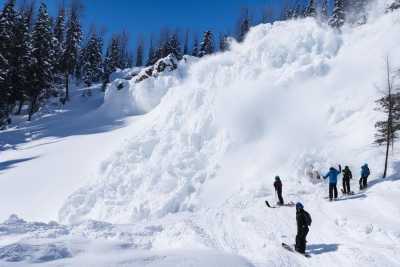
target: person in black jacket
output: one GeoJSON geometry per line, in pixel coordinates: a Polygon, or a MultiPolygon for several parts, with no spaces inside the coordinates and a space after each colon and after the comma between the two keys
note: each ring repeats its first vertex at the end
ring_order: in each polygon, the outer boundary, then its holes
{"type": "Polygon", "coordinates": [[[342,171],[343,175],[343,193],[346,194],[351,194],[350,185],[350,179],[352,179],[352,173],[349,168],[348,166],[345,166],[344,170],[342,171]]]}
{"type": "Polygon", "coordinates": [[[278,204],[280,205],[284,205],[284,201],[282,195],[282,183],[279,176],[276,176],[275,178],[274,187],[277,194],[279,200],[278,204]]]}
{"type": "Polygon", "coordinates": [[[300,253],[305,254],[306,246],[306,237],[309,231],[309,225],[310,227],[312,221],[310,216],[309,213],[304,210],[304,207],[300,202],[296,204],[296,211],[297,231],[295,249],[296,251],[300,253]]]}

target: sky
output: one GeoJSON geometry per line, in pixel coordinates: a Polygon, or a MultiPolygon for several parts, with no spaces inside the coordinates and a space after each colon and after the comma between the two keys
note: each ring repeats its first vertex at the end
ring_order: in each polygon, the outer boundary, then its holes
{"type": "MultiPolygon", "coordinates": [[[[232,33],[242,7],[249,7],[254,16],[257,21],[262,9],[267,5],[273,6],[277,11],[282,4],[283,0],[204,0],[200,1],[196,0],[82,0],[85,7],[83,15],[83,22],[87,30],[93,23],[99,29],[106,29],[108,37],[113,33],[125,30],[130,33],[131,41],[132,45],[135,44],[137,37],[142,36],[148,40],[151,34],[157,36],[161,28],[166,27],[183,31],[187,29],[191,30],[192,34],[200,34],[204,31],[210,29],[215,33],[224,32],[232,33]]],[[[49,12],[54,16],[57,12],[57,8],[63,0],[44,0],[49,8],[49,12]]],[[[6,0],[0,0],[2,6],[6,0]]],[[[67,4],[69,0],[64,0],[67,4]]]]}

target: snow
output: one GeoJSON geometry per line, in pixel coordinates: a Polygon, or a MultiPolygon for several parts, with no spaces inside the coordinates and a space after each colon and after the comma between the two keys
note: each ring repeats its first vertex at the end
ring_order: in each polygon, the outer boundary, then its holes
{"type": "Polygon", "coordinates": [[[400,69],[399,30],[400,18],[399,11],[382,15],[389,1],[379,1],[367,24],[355,27],[346,26],[339,33],[310,19],[261,25],[252,28],[244,43],[230,43],[231,51],[180,63],[177,69],[159,73],[140,82],[135,79],[143,70],[135,69],[121,71],[103,95],[96,90],[93,98],[80,99],[78,90],[69,110],[57,110],[51,115],[0,133],[2,152],[0,197],[1,203],[0,216],[5,222],[0,225],[0,266],[24,266],[38,263],[44,266],[249,266],[400,266],[398,254],[400,250],[400,168],[397,148],[390,163],[390,176],[382,181],[383,149],[373,145],[375,122],[383,116],[374,108],[385,87],[385,57],[389,55],[393,69],[400,69]],[[295,209],[287,207],[267,209],[263,201],[275,199],[272,183],[276,174],[282,176],[285,201],[301,201],[314,220],[308,237],[307,250],[312,256],[310,260],[282,249],[281,242],[292,244],[296,233],[295,209]],[[327,201],[327,182],[308,177],[310,172],[325,174],[329,167],[339,164],[350,166],[354,176],[351,186],[356,193],[333,202],[327,201]],[[372,175],[367,191],[357,191],[360,166],[366,162],[370,165],[372,175]],[[46,224],[33,221],[57,220],[46,224]]]}

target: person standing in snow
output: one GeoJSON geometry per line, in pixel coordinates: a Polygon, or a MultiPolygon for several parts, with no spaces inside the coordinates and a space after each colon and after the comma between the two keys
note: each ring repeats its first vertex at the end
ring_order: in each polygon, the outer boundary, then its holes
{"type": "Polygon", "coordinates": [[[337,187],[337,180],[338,176],[341,172],[341,165],[339,165],[339,170],[336,170],[336,169],[332,167],[330,168],[328,173],[324,176],[324,180],[325,179],[329,177],[329,198],[331,202],[333,198],[336,200],[338,196],[337,187]]]}
{"type": "Polygon", "coordinates": [[[366,189],[367,187],[367,180],[370,174],[370,170],[368,166],[368,164],[364,164],[361,168],[361,177],[359,181],[360,186],[360,190],[366,189]]]}
{"type": "Polygon", "coordinates": [[[352,179],[352,173],[348,166],[345,166],[344,170],[342,171],[343,175],[343,193],[346,194],[351,194],[350,185],[350,179],[352,179]]]}
{"type": "Polygon", "coordinates": [[[306,211],[304,209],[304,205],[303,207],[302,203],[298,202],[296,205],[296,212],[297,232],[296,239],[295,250],[300,253],[305,254],[306,246],[306,238],[309,231],[309,226],[311,225],[312,221],[310,214],[306,211]]]}
{"type": "Polygon", "coordinates": [[[276,176],[275,179],[274,185],[275,191],[277,195],[279,200],[278,205],[284,205],[284,201],[282,195],[282,183],[279,176],[276,176]]]}

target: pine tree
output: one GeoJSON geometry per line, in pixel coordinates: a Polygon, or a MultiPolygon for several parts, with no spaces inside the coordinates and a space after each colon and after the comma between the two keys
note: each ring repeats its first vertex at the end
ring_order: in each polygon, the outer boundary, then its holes
{"type": "Polygon", "coordinates": [[[308,5],[305,12],[305,17],[316,17],[317,14],[315,6],[315,0],[309,0],[308,5]]]}
{"type": "Polygon", "coordinates": [[[229,47],[227,35],[223,33],[220,33],[219,40],[219,50],[222,52],[226,51],[228,48],[229,47]]]}
{"type": "Polygon", "coordinates": [[[178,34],[174,32],[166,44],[165,48],[167,56],[171,54],[175,56],[178,60],[182,59],[182,53],[179,40],[178,38],[178,34]]]}
{"type": "Polygon", "coordinates": [[[186,30],[185,34],[184,47],[183,51],[183,55],[188,55],[189,51],[189,30],[186,30]]]}
{"type": "Polygon", "coordinates": [[[141,38],[138,42],[138,44],[136,50],[136,64],[134,64],[138,67],[144,66],[143,65],[143,61],[144,45],[142,40],[141,38]]]}
{"type": "Polygon", "coordinates": [[[119,60],[118,65],[117,63],[118,68],[123,69],[128,68],[133,66],[129,66],[129,58],[132,53],[130,52],[129,47],[129,34],[125,31],[124,30],[121,34],[117,35],[120,50],[119,55],[119,60]]]}
{"type": "Polygon", "coordinates": [[[340,28],[344,25],[345,21],[344,2],[344,0],[335,0],[333,12],[331,17],[329,20],[329,25],[335,28],[340,28]]]}
{"type": "Polygon", "coordinates": [[[146,66],[148,66],[152,65],[152,60],[154,52],[153,42],[153,38],[151,36],[150,41],[148,53],[148,57],[147,61],[146,66]]]}
{"type": "Polygon", "coordinates": [[[194,39],[192,51],[192,56],[197,57],[199,56],[199,42],[197,37],[197,35],[194,39]]]}
{"type": "Polygon", "coordinates": [[[320,17],[323,22],[326,22],[328,19],[328,0],[322,0],[321,9],[320,17]]]}
{"type": "Polygon", "coordinates": [[[32,35],[32,46],[33,48],[32,53],[33,63],[31,71],[32,71],[32,84],[29,89],[28,94],[30,98],[30,107],[28,120],[31,120],[32,115],[39,109],[40,102],[44,97],[48,97],[52,84],[53,78],[52,74],[53,68],[54,53],[52,39],[51,22],[47,10],[47,6],[42,2],[39,9],[37,21],[36,21],[32,35]]]}
{"type": "Polygon", "coordinates": [[[29,79],[30,75],[30,66],[33,64],[31,56],[32,50],[31,39],[31,35],[29,31],[30,25],[30,19],[25,11],[21,10],[18,15],[16,19],[16,26],[14,34],[14,41],[16,45],[14,51],[15,63],[14,68],[11,68],[12,73],[13,77],[13,86],[15,89],[13,92],[13,97],[19,104],[17,114],[20,114],[24,103],[27,99],[27,88],[29,88],[31,83],[29,79]]]}
{"type": "Polygon", "coordinates": [[[103,67],[103,89],[104,91],[107,85],[110,81],[110,75],[114,72],[115,72],[117,68],[120,68],[121,60],[121,54],[120,39],[118,35],[114,35],[112,38],[111,42],[107,48],[106,53],[104,60],[103,67]]]}
{"type": "MultiPolygon", "coordinates": [[[[89,88],[93,83],[96,83],[100,81],[102,77],[102,73],[103,71],[102,67],[103,63],[102,56],[102,48],[103,44],[102,39],[98,36],[96,32],[94,31],[88,41],[86,46],[81,50],[83,51],[82,56],[82,79],[89,88]]],[[[90,96],[90,91],[88,93],[90,96]]]]}
{"type": "Polygon", "coordinates": [[[53,31],[55,41],[54,45],[55,55],[56,64],[55,65],[55,82],[60,85],[63,84],[63,75],[64,77],[62,62],[63,56],[65,51],[64,47],[65,39],[65,9],[62,5],[59,9],[57,17],[55,23],[53,31]]]}
{"type": "Polygon", "coordinates": [[[66,39],[64,45],[64,52],[62,60],[62,67],[65,77],[65,88],[66,86],[65,95],[65,101],[69,101],[69,77],[74,74],[79,58],[79,52],[82,35],[81,24],[80,26],[79,15],[80,7],[78,2],[73,2],[69,11],[69,16],[67,26],[66,35],[66,39]]]}
{"type": "Polygon", "coordinates": [[[212,54],[214,51],[214,49],[213,36],[211,31],[207,31],[204,33],[203,40],[200,45],[199,56],[199,57],[203,57],[203,56],[212,54]]]}
{"type": "Polygon", "coordinates": [[[120,36],[116,35],[112,38],[110,50],[110,68],[112,71],[113,72],[118,68],[122,69],[123,67],[122,53],[121,42],[120,36]]]}
{"type": "Polygon", "coordinates": [[[388,159],[389,155],[390,145],[394,146],[394,140],[398,138],[398,134],[397,133],[400,129],[400,92],[394,92],[391,74],[391,71],[389,63],[389,59],[387,59],[386,74],[387,72],[387,94],[382,98],[377,101],[379,107],[387,116],[387,120],[377,122],[375,126],[377,129],[375,143],[379,145],[386,145],[386,152],[384,170],[383,178],[386,178],[388,165],[388,159]]]}
{"type": "Polygon", "coordinates": [[[246,34],[249,32],[250,28],[250,23],[249,12],[247,8],[246,8],[241,12],[243,13],[239,22],[239,28],[238,41],[240,42],[244,41],[246,34]]]}
{"type": "Polygon", "coordinates": [[[16,89],[14,85],[15,76],[16,58],[14,53],[16,48],[16,42],[15,44],[14,34],[16,27],[17,15],[15,9],[15,0],[8,0],[5,4],[3,10],[0,15],[0,77],[1,81],[0,94],[1,98],[0,111],[0,124],[7,119],[15,103],[16,99],[14,98],[16,89]]]}
{"type": "Polygon", "coordinates": [[[387,10],[392,11],[393,11],[400,8],[400,0],[396,0],[391,4],[390,4],[388,8],[387,9],[387,10]]]}

